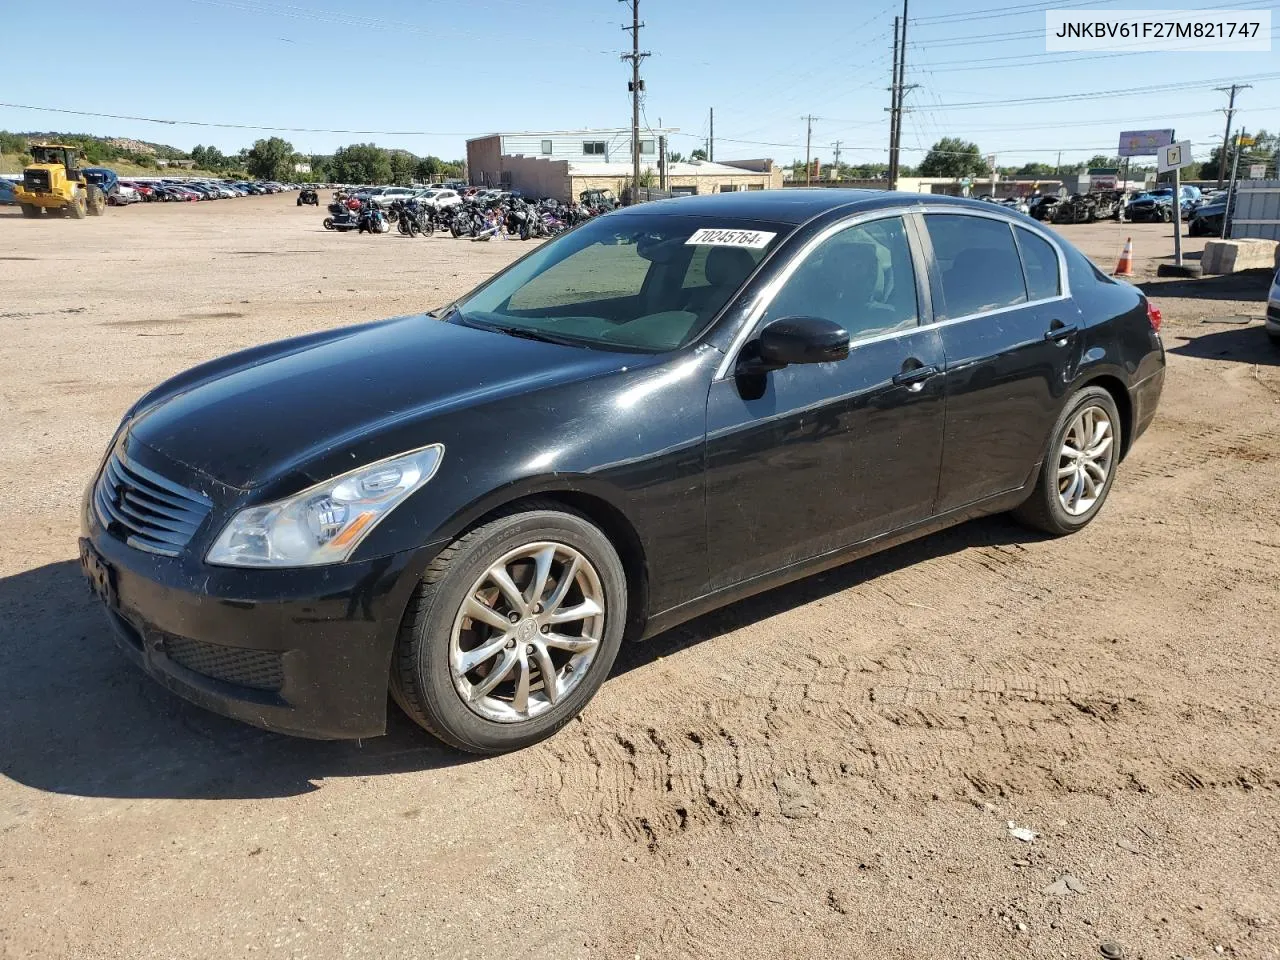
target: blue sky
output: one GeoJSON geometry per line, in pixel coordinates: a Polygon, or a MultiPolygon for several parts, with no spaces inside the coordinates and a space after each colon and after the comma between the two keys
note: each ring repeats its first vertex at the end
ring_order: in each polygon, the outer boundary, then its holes
{"type": "MultiPolygon", "coordinates": [[[[166,119],[278,127],[405,132],[401,135],[282,132],[300,151],[326,153],[347,142],[368,141],[450,159],[464,156],[464,138],[492,131],[624,126],[630,122],[629,67],[617,58],[631,41],[621,27],[631,8],[616,0],[432,0],[119,0],[110,6],[62,0],[58,17],[94,28],[60,32],[55,60],[48,44],[9,42],[0,63],[0,99],[9,103],[166,119]]],[[[1173,127],[1205,154],[1222,135],[1225,96],[1212,89],[1230,78],[1263,77],[1238,96],[1238,123],[1280,129],[1280,53],[1210,53],[1046,54],[1043,9],[1012,9],[1009,0],[912,0],[907,81],[921,85],[908,96],[904,163],[915,164],[938,136],[959,135],[998,155],[1000,164],[1079,160],[1114,151],[1120,129],[1173,127]],[[1105,98],[1018,104],[1005,100],[1115,91],[1105,98]],[[1182,92],[1126,93],[1132,89],[1168,83],[1188,83],[1182,92]],[[993,100],[991,106],[951,106],[993,100]]],[[[708,107],[715,107],[718,159],[770,156],[785,163],[804,154],[805,114],[814,114],[813,152],[827,163],[839,138],[845,162],[885,161],[892,20],[901,2],[809,5],[812,15],[772,0],[641,0],[642,48],[654,53],[644,64],[646,122],[681,128],[670,147],[688,155],[705,137],[708,107]]],[[[188,149],[200,142],[232,151],[272,132],[95,118],[0,106],[0,129],[52,129],[136,137],[188,149]]],[[[1121,0],[1088,8],[1167,9],[1172,4],[1121,0]]],[[[1266,9],[1260,0],[1243,0],[1232,9],[1266,9]]],[[[1082,0],[1062,0],[1060,7],[1086,7],[1082,0]]]]}

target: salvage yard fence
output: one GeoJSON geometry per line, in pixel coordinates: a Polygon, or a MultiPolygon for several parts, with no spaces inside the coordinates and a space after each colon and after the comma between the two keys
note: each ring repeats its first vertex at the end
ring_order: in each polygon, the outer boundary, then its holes
{"type": "Polygon", "coordinates": [[[1257,238],[1280,241],[1280,179],[1243,180],[1238,183],[1231,212],[1231,224],[1230,235],[1232,239],[1257,238]]]}

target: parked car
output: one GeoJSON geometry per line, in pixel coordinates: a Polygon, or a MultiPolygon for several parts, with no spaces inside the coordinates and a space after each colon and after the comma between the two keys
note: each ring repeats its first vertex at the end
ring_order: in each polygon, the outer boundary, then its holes
{"type": "Polygon", "coordinates": [[[1226,214],[1227,206],[1227,194],[1225,191],[1212,198],[1197,205],[1190,215],[1190,221],[1188,225],[1188,236],[1207,236],[1218,237],[1222,235],[1223,220],[1226,214]]]}
{"type": "Polygon", "coordinates": [[[19,181],[16,178],[0,177],[0,205],[12,205],[16,203],[15,196],[15,187],[19,181]]]}
{"type": "Polygon", "coordinates": [[[447,207],[456,206],[462,203],[462,199],[455,190],[448,189],[441,189],[437,190],[427,190],[419,193],[419,200],[424,205],[439,210],[447,207]]]}
{"type": "Polygon", "coordinates": [[[1275,346],[1280,347],[1280,268],[1278,268],[1275,275],[1269,292],[1265,318],[1265,329],[1275,346]]]}
{"type": "Polygon", "coordinates": [[[385,187],[372,197],[375,204],[384,209],[389,208],[391,204],[397,200],[406,201],[418,195],[420,191],[416,188],[402,187],[385,187]]]}
{"type": "MultiPolygon", "coordinates": [[[[1123,206],[1123,218],[1135,222],[1150,222],[1154,221],[1171,222],[1173,218],[1173,209],[1172,205],[1173,187],[1167,187],[1142,193],[1123,206]]],[[[1181,205],[1183,220],[1187,219],[1200,196],[1199,187],[1184,185],[1180,189],[1181,205]]]]}
{"type": "Polygon", "coordinates": [[[1057,206],[1062,203],[1065,198],[1054,195],[1042,195],[1034,198],[1029,202],[1029,214],[1038,221],[1051,221],[1057,206]]]}
{"type": "Polygon", "coordinates": [[[1010,511],[1031,527],[1062,536],[1097,518],[1123,458],[1154,417],[1166,369],[1159,313],[1136,286],[1110,279],[1053,231],[996,205],[951,198],[834,189],[706,195],[627,207],[559,235],[436,314],[404,317],[264,344],[199,366],[154,388],[128,410],[85,494],[81,559],[127,654],[172,691],[227,716],[288,733],[331,738],[371,736],[385,731],[387,688],[411,718],[455,747],[485,754],[522,747],[552,735],[580,711],[604,681],[624,638],[642,638],[736,599],[983,514],[1010,511]]]}

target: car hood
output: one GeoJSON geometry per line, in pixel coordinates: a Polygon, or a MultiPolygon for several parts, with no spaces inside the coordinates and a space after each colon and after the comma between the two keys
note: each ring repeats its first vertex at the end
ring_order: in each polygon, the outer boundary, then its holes
{"type": "Polygon", "coordinates": [[[140,443],[222,484],[243,489],[259,486],[294,470],[305,471],[309,460],[331,456],[356,440],[452,410],[607,373],[649,358],[534,341],[415,315],[268,345],[216,361],[175,378],[142,399],[129,429],[130,443],[140,443]]]}

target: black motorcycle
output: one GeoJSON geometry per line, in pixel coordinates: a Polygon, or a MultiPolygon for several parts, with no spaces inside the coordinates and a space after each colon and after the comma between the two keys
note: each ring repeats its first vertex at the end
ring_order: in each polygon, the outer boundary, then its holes
{"type": "Polygon", "coordinates": [[[371,200],[366,200],[362,205],[357,220],[357,233],[379,234],[389,232],[390,225],[382,210],[371,200]]]}
{"type": "Polygon", "coordinates": [[[318,206],[319,202],[318,192],[313,189],[305,188],[298,194],[296,205],[299,206],[307,205],[318,206]]]}

